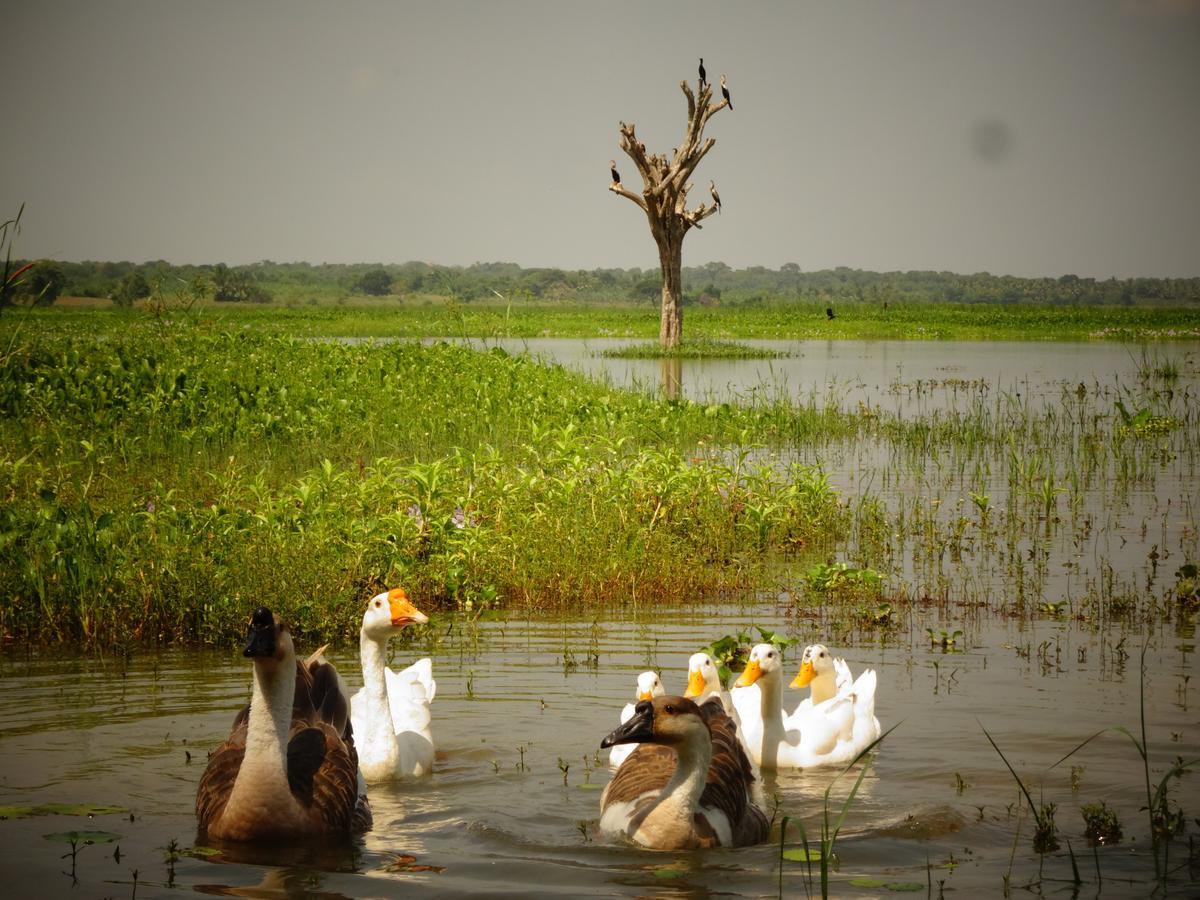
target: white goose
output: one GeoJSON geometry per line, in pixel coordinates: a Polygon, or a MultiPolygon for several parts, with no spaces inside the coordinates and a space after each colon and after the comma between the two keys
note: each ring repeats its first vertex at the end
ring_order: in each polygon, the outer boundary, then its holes
{"type": "Polygon", "coordinates": [[[228,840],[290,839],[363,830],[371,826],[371,812],[366,796],[358,791],[356,746],[349,726],[345,689],[334,667],[322,659],[320,650],[302,662],[296,659],[294,644],[286,625],[264,606],[253,613],[243,655],[253,660],[252,702],[237,715],[229,738],[211,753],[198,787],[195,806],[200,830],[210,838],[228,840]]]}
{"type": "Polygon", "coordinates": [[[800,729],[803,736],[813,735],[814,746],[834,744],[820,764],[846,764],[881,735],[881,727],[874,713],[877,678],[873,669],[865,669],[855,681],[844,659],[834,658],[825,645],[815,644],[805,648],[800,670],[790,686],[794,688],[810,687],[810,697],[803,700],[791,719],[800,729]],[[847,726],[844,707],[848,703],[852,712],[847,726]]]}
{"type": "Polygon", "coordinates": [[[430,705],[437,691],[430,659],[424,658],[398,673],[385,666],[388,639],[407,624],[426,624],[429,617],[417,610],[401,587],[377,595],[368,601],[360,634],[360,653],[364,685],[351,699],[351,714],[362,776],[369,783],[431,774],[434,758],[430,705]]]}
{"type": "Polygon", "coordinates": [[[600,830],[610,838],[625,837],[651,849],[674,850],[757,844],[768,838],[769,821],[753,800],[752,791],[755,780],[749,761],[734,733],[737,727],[714,698],[700,707],[684,697],[662,696],[638,702],[634,716],[601,741],[601,748],[633,742],[641,742],[605,788],[601,800],[600,830]]]}
{"type": "MultiPolygon", "coordinates": [[[[861,678],[863,691],[861,698],[853,691],[820,699],[815,705],[811,699],[786,718],[782,706],[782,658],[778,649],[769,644],[758,644],[754,648],[733,694],[742,718],[742,730],[752,759],[764,769],[801,768],[850,763],[879,733],[873,713],[875,678],[873,672],[861,678]],[[741,687],[754,684],[760,687],[759,702],[756,709],[736,699],[741,687]]],[[[835,684],[836,669],[826,649],[822,670],[827,667],[829,683],[835,684]]],[[[823,681],[821,691],[828,683],[823,681]]]]}
{"type": "MultiPolygon", "coordinates": [[[[650,700],[655,697],[665,695],[665,690],[657,673],[651,670],[639,674],[637,681],[636,701],[625,704],[621,712],[619,721],[624,724],[635,714],[635,704],[645,700],[650,700]]],[[[622,743],[611,748],[609,758],[609,765],[614,768],[619,767],[624,761],[637,747],[636,743],[622,743]]]]}

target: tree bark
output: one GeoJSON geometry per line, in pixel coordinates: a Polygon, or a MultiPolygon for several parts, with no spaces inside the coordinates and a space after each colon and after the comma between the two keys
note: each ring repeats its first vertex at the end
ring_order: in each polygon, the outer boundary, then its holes
{"type": "Polygon", "coordinates": [[[682,341],[683,299],[681,271],[683,239],[690,228],[701,228],[700,222],[718,210],[704,203],[690,210],[686,208],[687,195],[692,186],[689,180],[696,168],[715,143],[714,139],[703,139],[703,128],[711,116],[728,105],[727,101],[712,103],[712,86],[707,84],[701,88],[697,98],[686,81],[679,84],[687,100],[688,120],[683,140],[670,159],[664,154],[647,154],[645,146],[636,138],[636,125],[620,122],[620,146],[633,162],[644,184],[641,195],[628,190],[621,181],[611,182],[609,190],[632,201],[646,213],[651,233],[658,247],[662,279],[660,323],[660,348],[671,349],[682,341]]]}

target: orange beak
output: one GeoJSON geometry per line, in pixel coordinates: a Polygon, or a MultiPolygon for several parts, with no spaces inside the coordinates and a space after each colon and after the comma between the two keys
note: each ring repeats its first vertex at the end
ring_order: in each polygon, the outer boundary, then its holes
{"type": "Polygon", "coordinates": [[[700,696],[704,691],[706,685],[703,677],[698,670],[690,671],[687,687],[684,694],[685,699],[700,696]]]}
{"type": "Polygon", "coordinates": [[[397,588],[389,591],[388,598],[392,627],[400,627],[410,624],[425,624],[429,621],[427,616],[421,612],[412,604],[403,588],[397,588]]]}
{"type": "Polygon", "coordinates": [[[741,687],[753,685],[760,679],[763,673],[758,661],[752,659],[746,666],[735,686],[741,687]]]}
{"type": "Polygon", "coordinates": [[[816,676],[815,669],[811,661],[807,660],[802,665],[799,672],[789,686],[793,688],[802,688],[808,686],[816,676]]]}

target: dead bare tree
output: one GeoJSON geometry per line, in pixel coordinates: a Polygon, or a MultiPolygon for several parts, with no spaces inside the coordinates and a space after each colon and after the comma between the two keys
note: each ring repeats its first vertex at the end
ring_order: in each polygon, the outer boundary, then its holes
{"type": "Polygon", "coordinates": [[[685,80],[679,84],[687,100],[688,120],[683,140],[669,158],[664,154],[647,155],[646,146],[637,139],[635,124],[620,122],[620,148],[631,158],[644,184],[640,195],[628,189],[616,178],[615,166],[609,190],[630,200],[644,211],[659,252],[662,280],[660,331],[660,346],[665,349],[677,346],[682,338],[682,288],[681,275],[683,238],[692,227],[701,228],[700,222],[717,211],[717,205],[700,204],[692,209],[687,209],[687,196],[692,186],[690,178],[701,161],[714,145],[716,139],[703,137],[704,126],[715,113],[730,105],[728,98],[712,104],[712,86],[701,82],[698,98],[685,80]]]}

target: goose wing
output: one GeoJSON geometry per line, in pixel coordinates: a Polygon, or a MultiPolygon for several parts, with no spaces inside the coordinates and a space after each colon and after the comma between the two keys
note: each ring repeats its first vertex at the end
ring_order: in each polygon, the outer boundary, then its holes
{"type": "Polygon", "coordinates": [[[220,818],[230,796],[244,757],[249,706],[247,704],[235,719],[233,730],[228,738],[215,750],[211,752],[197,790],[195,808],[200,830],[205,832],[209,825],[220,818]]]}
{"type": "Polygon", "coordinates": [[[328,824],[330,830],[361,830],[371,826],[370,808],[365,794],[360,791],[358,757],[354,742],[346,685],[334,666],[322,658],[323,647],[302,663],[298,662],[292,726],[289,738],[287,763],[289,786],[295,798],[313,814],[328,824]]]}
{"type": "Polygon", "coordinates": [[[407,731],[421,732],[428,728],[431,721],[429,706],[436,694],[436,682],[432,676],[432,664],[430,658],[423,658],[398,673],[385,668],[385,680],[390,712],[396,733],[407,731]]]}
{"type": "Polygon", "coordinates": [[[704,790],[700,799],[701,806],[718,809],[726,816],[733,832],[734,846],[757,843],[766,839],[769,827],[766,817],[750,800],[750,794],[755,778],[751,764],[737,736],[737,726],[731,717],[726,714],[719,698],[714,697],[700,707],[701,713],[709,727],[712,738],[712,755],[704,790]]]}
{"type": "MultiPolygon", "coordinates": [[[[357,776],[357,759],[352,743],[348,745],[331,725],[324,724],[315,727],[297,726],[290,736],[288,747],[288,781],[293,796],[313,815],[326,823],[329,831],[348,831],[360,826],[364,810],[360,810],[357,776]]],[[[366,813],[369,822],[369,807],[366,813]]]]}

